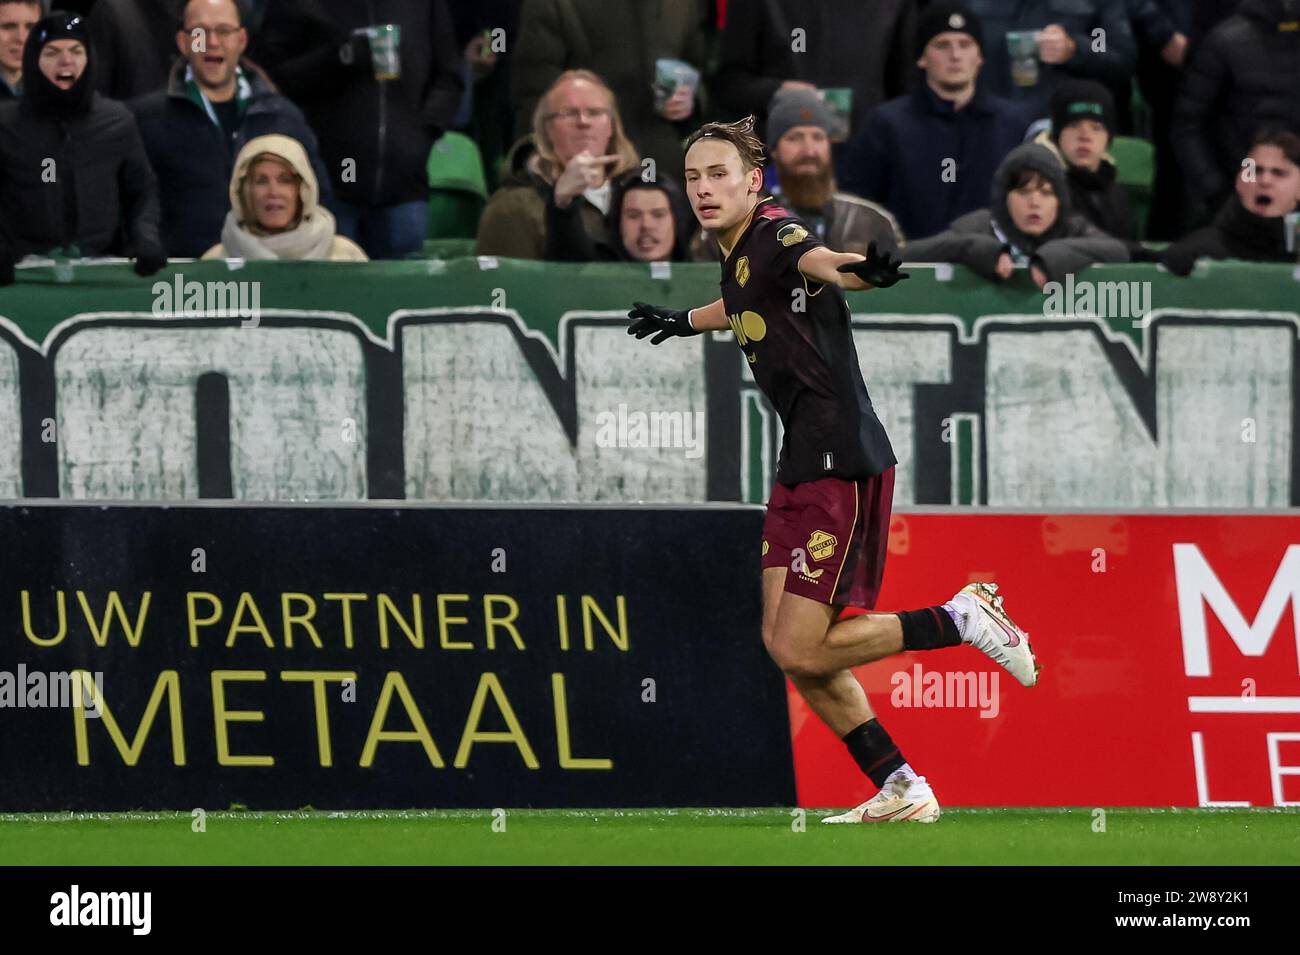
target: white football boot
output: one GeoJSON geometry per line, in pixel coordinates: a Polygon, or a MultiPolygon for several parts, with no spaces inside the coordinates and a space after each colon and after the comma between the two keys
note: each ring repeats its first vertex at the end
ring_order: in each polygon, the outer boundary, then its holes
{"type": "Polygon", "coordinates": [[[841,814],[823,818],[822,822],[827,824],[893,822],[909,821],[923,823],[933,823],[940,818],[940,806],[924,776],[907,778],[899,775],[891,775],[873,798],[851,810],[841,814]]]}
{"type": "Polygon", "coordinates": [[[1028,634],[1016,625],[1003,609],[1003,597],[997,593],[998,587],[993,583],[976,582],[965,586],[949,603],[963,613],[967,623],[962,629],[962,640],[980,650],[1008,671],[1018,682],[1027,687],[1035,686],[1041,668],[1033,653],[1028,634]]]}

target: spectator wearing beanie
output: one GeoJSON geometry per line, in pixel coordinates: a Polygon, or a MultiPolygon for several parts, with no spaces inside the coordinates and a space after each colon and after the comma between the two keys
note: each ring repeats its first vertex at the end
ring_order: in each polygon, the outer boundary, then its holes
{"type": "MultiPolygon", "coordinates": [[[[872,242],[882,252],[897,253],[905,241],[897,222],[887,210],[862,198],[837,191],[832,165],[829,135],[831,118],[821,99],[812,91],[794,90],[778,94],[767,114],[766,137],[771,160],[771,196],[815,232],[820,241],[837,250],[865,255],[872,242]]],[[[713,262],[722,258],[714,233],[700,229],[693,245],[695,257],[713,262]]]]}
{"type": "Polygon", "coordinates": [[[1126,189],[1116,181],[1117,167],[1108,149],[1115,130],[1115,103],[1108,90],[1100,84],[1090,81],[1072,81],[1061,86],[1053,98],[1051,130],[1040,135],[1038,141],[1057,151],[1065,165],[1072,207],[1104,232],[1125,240],[1136,242],[1136,222],[1126,189]]]}
{"type": "Polygon", "coordinates": [[[1016,266],[1028,266],[1033,280],[1040,289],[1049,281],[1063,281],[1067,274],[1078,272],[1094,263],[1122,263],[1130,260],[1124,243],[1106,234],[1071,209],[1064,169],[1056,156],[1041,144],[1023,144],[1011,152],[997,169],[989,208],[972,212],[955,221],[948,232],[910,244],[907,251],[908,261],[963,264],[992,282],[1009,280],[1016,266]]]}
{"type": "Polygon", "coordinates": [[[1240,158],[1246,154],[1257,130],[1264,125],[1300,132],[1300,0],[1242,0],[1235,14],[1220,22],[1192,53],[1172,120],[1171,137],[1176,155],[1181,160],[1188,190],[1189,222],[1201,223],[1230,196],[1240,158]]]}
{"type": "Polygon", "coordinates": [[[134,255],[137,274],[153,275],[166,263],[159,237],[159,205],[157,186],[132,115],[121,103],[101,97],[94,89],[95,62],[88,29],[82,17],[61,13],[39,20],[24,48],[22,100],[0,104],[0,246],[0,285],[13,280],[13,261],[27,254],[43,254],[60,249],[86,256],[134,255]],[[51,161],[57,177],[50,182],[51,161]]]}
{"type": "Polygon", "coordinates": [[[846,190],[880,203],[895,213],[904,233],[913,239],[936,235],[963,214],[985,206],[997,165],[1023,138],[1029,121],[1021,107],[992,93],[982,81],[981,23],[963,4],[939,3],[929,6],[919,20],[916,42],[916,61],[925,77],[912,91],[877,108],[850,147],[844,184],[846,190]]]}
{"type": "Polygon", "coordinates": [[[1257,136],[1248,156],[1250,164],[1243,164],[1235,184],[1235,194],[1221,208],[1212,225],[1192,233],[1167,248],[1160,259],[1171,272],[1184,277],[1191,272],[1198,258],[1288,262],[1300,260],[1296,247],[1294,215],[1300,208],[1300,137],[1290,131],[1264,130],[1257,136]]]}

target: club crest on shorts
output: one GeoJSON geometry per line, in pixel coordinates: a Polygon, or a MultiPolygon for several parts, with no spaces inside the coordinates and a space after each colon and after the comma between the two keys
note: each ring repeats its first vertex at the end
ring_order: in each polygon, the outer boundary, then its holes
{"type": "Polygon", "coordinates": [[[807,542],[807,551],[814,561],[826,560],[834,555],[837,540],[833,535],[821,530],[816,530],[810,536],[807,542]]]}
{"type": "Polygon", "coordinates": [[[776,237],[783,247],[791,247],[805,240],[808,236],[807,230],[797,223],[787,223],[778,230],[776,237]]]}
{"type": "Polygon", "coordinates": [[[735,273],[735,277],[737,282],[741,287],[745,286],[750,276],[750,264],[747,256],[743,256],[736,262],[735,273]]]}

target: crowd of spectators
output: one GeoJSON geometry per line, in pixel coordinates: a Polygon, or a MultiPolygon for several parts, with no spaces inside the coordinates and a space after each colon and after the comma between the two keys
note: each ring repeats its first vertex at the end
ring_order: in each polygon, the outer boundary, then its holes
{"type": "Polygon", "coordinates": [[[721,255],[715,240],[698,228],[680,179],[682,139],[702,122],[756,115],[769,152],[764,187],[835,250],[863,252],[872,244],[913,261],[959,262],[996,282],[1024,267],[1039,285],[1096,262],[1157,261],[1183,275],[1202,257],[1296,261],[1300,211],[1300,0],[558,0],[0,0],[0,285],[24,256],[124,256],[144,276],[174,258],[282,258],[350,261],[420,256],[428,239],[454,238],[431,212],[430,158],[459,136],[491,193],[467,228],[478,254],[562,261],[714,261],[721,255]]]}

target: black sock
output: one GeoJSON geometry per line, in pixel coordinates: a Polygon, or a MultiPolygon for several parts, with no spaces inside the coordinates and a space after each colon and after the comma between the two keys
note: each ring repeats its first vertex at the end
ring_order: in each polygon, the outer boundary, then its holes
{"type": "Polygon", "coordinates": [[[960,635],[956,625],[947,611],[941,606],[932,606],[920,610],[897,612],[903,631],[904,651],[933,650],[956,646],[961,643],[960,635]]]}
{"type": "Polygon", "coordinates": [[[877,787],[882,786],[888,776],[906,762],[887,732],[874,717],[846,734],[843,739],[850,753],[863,771],[877,787]]]}

